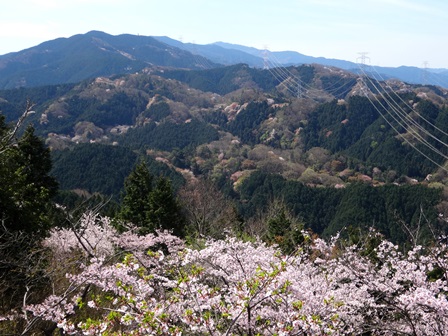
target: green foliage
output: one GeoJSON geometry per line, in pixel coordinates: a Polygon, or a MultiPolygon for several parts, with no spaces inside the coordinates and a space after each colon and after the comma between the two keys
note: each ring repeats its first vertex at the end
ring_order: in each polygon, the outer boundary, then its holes
{"type": "Polygon", "coordinates": [[[340,200],[333,218],[324,231],[325,236],[330,236],[335,234],[350,226],[355,227],[359,227],[366,231],[370,227],[378,228],[379,225],[383,229],[382,225],[387,225],[388,220],[387,216],[385,200],[383,194],[384,189],[378,188],[374,188],[365,184],[358,183],[348,187],[340,200]]]}
{"type": "MultiPolygon", "coordinates": [[[[124,183],[125,194],[122,201],[122,204],[119,216],[123,220],[131,222],[140,227],[150,226],[147,222],[147,216],[151,209],[148,198],[153,189],[153,177],[150,173],[145,162],[138,164],[125,180],[124,183]]],[[[154,230],[154,227],[150,228],[154,230]]]]}
{"type": "Polygon", "coordinates": [[[225,128],[227,123],[228,123],[228,119],[226,114],[220,110],[215,110],[213,111],[201,114],[201,119],[208,123],[219,126],[225,128]]]}
{"type": "Polygon", "coordinates": [[[335,100],[329,103],[320,105],[310,116],[304,139],[308,148],[320,146],[326,148],[334,153],[340,151],[345,150],[357,142],[361,137],[365,129],[380,116],[367,98],[358,96],[353,96],[348,101],[348,105],[341,105],[335,100]]]}
{"type": "Polygon", "coordinates": [[[140,162],[133,170],[126,179],[124,185],[125,192],[119,214],[119,218],[125,221],[130,222],[139,227],[142,234],[153,232],[158,229],[165,229],[172,230],[175,235],[182,235],[184,221],[180,207],[176,199],[169,179],[161,177],[154,184],[154,179],[149,170],[145,162],[140,162]]]}
{"type": "Polygon", "coordinates": [[[240,138],[244,143],[252,144],[256,144],[260,142],[260,138],[263,134],[257,129],[269,116],[275,112],[274,108],[269,107],[267,101],[262,102],[250,102],[247,107],[237,114],[234,120],[233,120],[228,124],[227,129],[229,131],[240,138]]]}
{"type": "MultiPolygon", "coordinates": [[[[47,211],[51,205],[50,201],[57,191],[57,183],[49,174],[51,167],[50,153],[41,140],[35,135],[33,127],[28,127],[23,135],[18,141],[16,146],[0,146],[0,219],[8,230],[18,230],[43,234],[48,230],[51,224],[47,215],[47,211]]],[[[0,136],[3,140],[8,130],[3,123],[3,118],[0,118],[0,136]]]]}
{"type": "MultiPolygon", "coordinates": [[[[125,178],[129,175],[138,159],[138,154],[125,147],[96,144],[79,144],[73,148],[60,151],[52,151],[53,165],[52,174],[59,181],[61,189],[69,190],[78,189],[86,190],[89,194],[98,193],[113,197],[117,202],[123,186],[125,178]]],[[[183,176],[163,164],[147,156],[146,161],[151,172],[156,176],[162,175],[171,178],[174,186],[177,190],[183,183],[183,176]]]]}
{"type": "MultiPolygon", "coordinates": [[[[100,127],[109,127],[119,125],[129,125],[134,123],[137,115],[145,110],[145,106],[147,102],[141,95],[132,96],[123,92],[119,92],[110,97],[106,102],[102,103],[95,98],[82,98],[77,95],[75,95],[66,101],[69,117],[64,119],[64,124],[72,126],[79,121],[89,121],[100,127]]],[[[54,118],[50,120],[52,124],[57,122],[54,118]]]]}
{"type": "MultiPolygon", "coordinates": [[[[9,121],[17,120],[23,112],[23,103],[28,100],[34,103],[38,112],[42,111],[47,106],[49,101],[51,101],[57,97],[65,94],[75,87],[73,84],[62,84],[60,85],[43,86],[30,88],[22,88],[6,90],[0,90],[0,101],[0,111],[6,118],[9,121]]],[[[37,118],[30,115],[29,120],[33,121],[37,118]]]]}
{"type": "MultiPolygon", "coordinates": [[[[436,166],[431,160],[442,165],[443,157],[430,150],[424,145],[409,136],[408,130],[403,127],[403,123],[399,124],[396,117],[390,116],[382,107],[389,107],[382,102],[382,106],[377,104],[377,108],[383,111],[384,119],[366,97],[354,96],[349,99],[347,104],[340,104],[336,101],[320,105],[311,114],[303,134],[303,138],[306,148],[321,147],[328,149],[333,153],[344,152],[349,156],[365,162],[372,167],[376,166],[383,170],[394,170],[401,174],[416,177],[423,177],[432,172],[436,166]],[[401,133],[399,137],[394,129],[401,133]],[[424,157],[421,153],[427,156],[430,160],[424,157]]],[[[426,141],[446,155],[448,154],[448,149],[440,145],[440,140],[445,142],[448,138],[441,130],[448,131],[446,124],[448,117],[446,108],[439,108],[431,102],[419,99],[414,95],[402,99],[413,99],[418,101],[417,109],[421,117],[415,117],[409,116],[433,133],[436,137],[428,137],[426,141]],[[425,119],[431,121],[436,127],[429,126],[425,119]]],[[[395,103],[405,110],[409,108],[398,98],[394,97],[395,103]]],[[[391,113],[395,112],[391,109],[391,113]]]]}
{"type": "Polygon", "coordinates": [[[118,92],[104,103],[99,105],[97,109],[93,109],[91,108],[83,113],[78,119],[85,121],[90,121],[100,127],[108,127],[118,125],[130,125],[134,123],[136,116],[144,110],[147,100],[140,96],[131,96],[123,92],[118,92]]]}
{"type": "Polygon", "coordinates": [[[212,92],[224,95],[241,88],[255,86],[267,91],[273,90],[279,83],[277,79],[267,70],[262,71],[251,68],[244,64],[235,65],[200,71],[196,70],[192,71],[188,70],[175,70],[165,71],[159,74],[163,77],[175,79],[185,83],[192,87],[205,92],[212,92]]]}
{"type": "Polygon", "coordinates": [[[165,101],[161,101],[151,105],[144,113],[143,116],[150,118],[152,121],[156,122],[160,121],[169,115],[170,115],[171,111],[170,106],[165,101]]]}
{"type": "MultiPolygon", "coordinates": [[[[423,210],[424,216],[430,223],[435,223],[437,215],[435,207],[441,199],[441,190],[418,185],[412,185],[402,186],[388,185],[380,187],[374,187],[364,184],[353,184],[344,189],[324,188],[314,188],[306,186],[296,181],[289,181],[276,174],[272,175],[260,172],[254,172],[239,186],[240,206],[240,211],[246,218],[254,216],[258,210],[265,209],[270,202],[276,198],[282,199],[286,206],[292,210],[294,218],[301,218],[306,228],[310,229],[314,232],[328,237],[336,234],[343,229],[351,227],[365,229],[374,227],[392,241],[402,243],[408,241],[407,230],[402,224],[405,223],[413,230],[420,226],[424,226],[428,223],[421,223],[423,210]]],[[[286,222],[279,217],[273,221],[272,232],[282,232],[282,225],[273,225],[280,222],[286,222]]],[[[420,229],[421,239],[433,238],[427,227],[420,229]]],[[[443,231],[448,228],[439,226],[439,230],[443,231]]],[[[280,210],[277,216],[281,216],[280,210]]]]}
{"type": "MultiPolygon", "coordinates": [[[[329,225],[324,231],[324,235],[330,236],[335,234],[344,228],[355,227],[365,228],[373,227],[395,242],[404,243],[409,242],[409,236],[405,225],[415,231],[420,226],[420,238],[427,241],[433,239],[431,229],[426,225],[426,221],[433,223],[437,222],[435,207],[440,200],[441,196],[441,190],[429,188],[420,185],[410,186],[412,185],[401,186],[389,185],[382,187],[375,188],[364,184],[356,184],[349,187],[343,196],[335,214],[329,225]]],[[[441,231],[446,230],[446,227],[438,227],[441,231]]]]}
{"type": "Polygon", "coordinates": [[[158,125],[152,122],[142,127],[135,128],[130,130],[120,138],[123,144],[133,148],[142,149],[151,148],[170,151],[176,148],[182,149],[188,146],[197,146],[201,144],[210,142],[219,139],[218,131],[210,125],[193,118],[190,122],[179,124],[171,122],[164,122],[158,125]]]}
{"type": "Polygon", "coordinates": [[[263,239],[269,243],[277,244],[284,254],[291,254],[304,240],[302,230],[304,230],[304,225],[292,212],[285,203],[275,199],[268,207],[265,220],[266,221],[267,231],[263,239]]]}
{"type": "Polygon", "coordinates": [[[111,146],[96,144],[80,144],[72,149],[68,149],[61,151],[55,151],[52,153],[54,162],[52,173],[60,183],[61,189],[83,189],[90,193],[98,192],[107,195],[118,195],[122,188],[124,179],[128,175],[136,161],[137,155],[131,151],[125,148],[117,146],[111,146]]]}
{"type": "Polygon", "coordinates": [[[309,84],[313,81],[315,74],[315,70],[313,66],[307,65],[305,64],[298,67],[293,67],[288,69],[291,71],[292,70],[297,71],[301,81],[307,84],[309,84]]]}
{"type": "Polygon", "coordinates": [[[4,116],[0,114],[0,314],[5,313],[5,309],[18,309],[28,288],[36,289],[33,295],[29,295],[31,300],[38,298],[44,287],[45,277],[40,270],[40,263],[43,257],[42,252],[41,239],[46,236],[50,228],[54,225],[52,218],[53,206],[51,200],[57,191],[57,183],[49,174],[51,167],[50,153],[43,143],[34,133],[33,127],[29,126],[20,138],[16,139],[14,132],[5,125],[4,116]]]}
{"type": "Polygon", "coordinates": [[[173,189],[170,180],[164,177],[159,177],[152,192],[150,192],[148,198],[149,210],[146,214],[147,219],[151,222],[153,227],[160,229],[166,229],[173,230],[174,235],[182,236],[183,234],[184,218],[182,214],[180,205],[173,194],[173,189]]]}
{"type": "Polygon", "coordinates": [[[320,79],[322,83],[322,89],[332,94],[335,98],[342,99],[347,95],[356,83],[356,78],[344,78],[340,76],[334,75],[327,76],[322,76],[320,79]]]}

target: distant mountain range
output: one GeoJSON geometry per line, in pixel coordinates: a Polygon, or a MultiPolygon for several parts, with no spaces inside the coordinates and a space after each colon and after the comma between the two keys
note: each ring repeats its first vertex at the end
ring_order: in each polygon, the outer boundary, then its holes
{"type": "MultiPolygon", "coordinates": [[[[88,78],[107,76],[138,72],[145,68],[154,67],[189,69],[195,70],[216,68],[220,66],[244,63],[252,67],[276,67],[306,64],[318,64],[340,68],[356,73],[360,71],[359,65],[348,61],[307,56],[293,51],[272,52],[244,46],[221,42],[205,45],[185,43],[166,37],[155,37],[131,35],[126,34],[115,36],[97,31],[92,31],[87,33],[48,41],[28,49],[0,56],[0,89],[5,89],[67,83],[75,83],[88,78]]],[[[364,67],[366,72],[379,79],[395,78],[410,83],[428,84],[448,87],[448,69],[425,69],[403,66],[398,68],[382,67],[364,67]]]]}
{"type": "MultiPolygon", "coordinates": [[[[214,62],[226,65],[238,63],[244,63],[254,67],[272,67],[307,64],[317,64],[335,67],[357,73],[361,72],[359,64],[353,62],[342,60],[308,56],[294,51],[289,51],[273,52],[240,45],[221,42],[205,45],[200,45],[180,42],[167,37],[154,37],[158,40],[165,43],[191,52],[201,56],[205,57],[214,62]]],[[[415,84],[427,84],[448,87],[448,69],[424,69],[416,67],[403,66],[399,67],[374,67],[366,66],[363,70],[367,73],[378,79],[387,79],[396,78],[402,81],[415,84]]]]}

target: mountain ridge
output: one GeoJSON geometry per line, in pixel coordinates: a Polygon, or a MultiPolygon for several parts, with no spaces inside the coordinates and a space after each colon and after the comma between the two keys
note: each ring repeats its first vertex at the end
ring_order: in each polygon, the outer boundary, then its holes
{"type": "MultiPolygon", "coordinates": [[[[140,71],[148,67],[161,67],[197,70],[214,68],[220,66],[244,63],[257,68],[268,68],[307,64],[319,64],[327,66],[333,66],[359,74],[361,70],[359,64],[348,61],[309,56],[293,51],[272,52],[225,42],[219,42],[203,45],[182,42],[165,36],[145,36],[128,34],[112,35],[99,31],[90,31],[84,34],[79,34],[66,38],[57,38],[23,50],[0,56],[0,89],[6,89],[78,82],[85,79],[106,76],[118,75],[140,71]]],[[[384,79],[396,78],[409,83],[426,84],[448,87],[448,69],[423,69],[415,67],[372,67],[366,66],[362,69],[368,74],[378,73],[384,79]]]]}
{"type": "MultiPolygon", "coordinates": [[[[163,166],[165,172],[182,183],[203,178],[213,180],[219,188],[240,201],[243,213],[249,216],[264,203],[270,189],[259,177],[267,176],[279,192],[288,184],[302,190],[294,200],[298,204],[319,192],[323,193],[296,214],[307,219],[307,225],[316,232],[328,232],[337,221],[329,221],[333,217],[346,220],[345,213],[337,213],[325,218],[320,215],[324,195],[342,195],[340,189],[348,188],[344,194],[348,196],[357,185],[389,188],[392,183],[406,187],[416,184],[440,189],[448,195],[448,182],[445,159],[448,149],[439,142],[448,143],[448,111],[447,107],[448,90],[431,86],[411,85],[397,81],[377,81],[339,69],[316,64],[286,67],[280,70],[288,73],[286,80],[267,69],[254,68],[244,64],[201,70],[153,68],[149,71],[91,79],[72,85],[0,90],[0,109],[9,123],[21,116],[24,99],[28,98],[36,104],[28,120],[52,151],[54,161],[53,172],[63,190],[73,190],[83,195],[102,195],[119,199],[124,179],[139,156],[157,164],[158,176],[163,166]],[[416,137],[415,128],[426,126],[428,120],[433,121],[433,128],[444,132],[436,138],[422,132],[416,137]],[[297,80],[307,85],[297,93],[297,80]]],[[[443,203],[437,211],[447,216],[448,206],[443,203]]],[[[364,197],[365,187],[357,195],[364,197]]],[[[372,217],[365,217],[368,223],[372,217]]]]}
{"type": "MultiPolygon", "coordinates": [[[[256,48],[223,42],[216,42],[208,45],[194,45],[197,52],[205,57],[207,57],[202,51],[205,46],[213,45],[218,46],[226,50],[235,50],[243,52],[256,58],[244,62],[251,66],[264,67],[267,65],[271,67],[306,64],[317,64],[335,67],[350,71],[357,74],[361,72],[360,64],[344,60],[329,58],[308,56],[295,51],[277,51],[261,50],[256,48]],[[267,64],[263,57],[267,58],[267,64]]],[[[390,79],[395,78],[413,84],[425,84],[436,85],[448,88],[448,69],[424,69],[416,67],[403,65],[399,67],[384,67],[376,66],[372,67],[368,66],[364,67],[367,74],[379,73],[385,79],[390,79]]],[[[174,43],[177,47],[182,48],[182,42],[171,39],[165,43],[174,43]]],[[[221,61],[222,64],[227,64],[221,61]]]]}
{"type": "Polygon", "coordinates": [[[141,36],[126,34],[114,36],[98,31],[91,31],[85,34],[79,34],[66,38],[60,38],[44,42],[34,47],[0,56],[0,88],[5,89],[28,86],[36,86],[78,82],[85,79],[100,76],[107,76],[130,73],[141,70],[146,67],[155,65],[170,67],[200,69],[198,61],[202,61],[202,57],[164,44],[149,36],[141,36]]]}

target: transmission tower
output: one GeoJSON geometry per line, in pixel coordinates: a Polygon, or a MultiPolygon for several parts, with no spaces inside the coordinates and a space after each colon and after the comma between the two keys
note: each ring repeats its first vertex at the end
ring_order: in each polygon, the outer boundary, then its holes
{"type": "Polygon", "coordinates": [[[423,63],[423,67],[421,77],[423,86],[428,84],[428,73],[429,63],[428,61],[424,61],[423,63]]]}
{"type": "Polygon", "coordinates": [[[370,63],[370,57],[366,56],[366,55],[370,53],[368,52],[358,52],[358,53],[360,56],[356,59],[357,61],[360,60],[359,64],[361,64],[363,68],[364,67],[366,63],[366,60],[369,60],[370,63]]]}
{"type": "Polygon", "coordinates": [[[362,82],[361,90],[364,96],[368,96],[368,88],[365,82],[366,73],[365,68],[366,64],[366,60],[369,60],[370,63],[370,58],[367,56],[368,52],[358,52],[358,53],[360,56],[356,59],[360,66],[362,72],[360,76],[361,84],[362,82]]]}
{"type": "Polygon", "coordinates": [[[265,44],[264,49],[262,54],[263,58],[263,69],[265,70],[269,69],[269,63],[268,58],[269,60],[269,53],[268,48],[265,44]]]}

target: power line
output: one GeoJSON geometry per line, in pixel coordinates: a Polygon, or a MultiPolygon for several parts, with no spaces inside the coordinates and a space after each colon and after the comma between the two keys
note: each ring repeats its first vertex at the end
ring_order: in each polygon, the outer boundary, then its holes
{"type": "MultiPolygon", "coordinates": [[[[369,95],[366,96],[371,104],[394,131],[407,143],[415,150],[425,157],[427,159],[443,170],[448,171],[448,169],[441,165],[418,148],[408,139],[387,119],[385,114],[388,114],[399,126],[405,130],[418,142],[426,146],[433,152],[447,160],[448,156],[443,153],[422,136],[418,131],[420,131],[424,134],[429,136],[436,140],[444,146],[448,148],[448,145],[427,130],[410,117],[406,111],[392,99],[387,90],[385,90],[386,94],[382,93],[382,86],[380,90],[368,75],[367,75],[364,68],[360,66],[360,69],[363,75],[361,80],[364,81],[368,80],[379,94],[386,105],[386,106],[378,99],[377,95],[371,94],[376,103],[374,103],[369,95]],[[376,105],[378,104],[382,108],[384,112],[376,105]]],[[[408,106],[411,110],[419,115],[413,108],[408,106]]]]}

